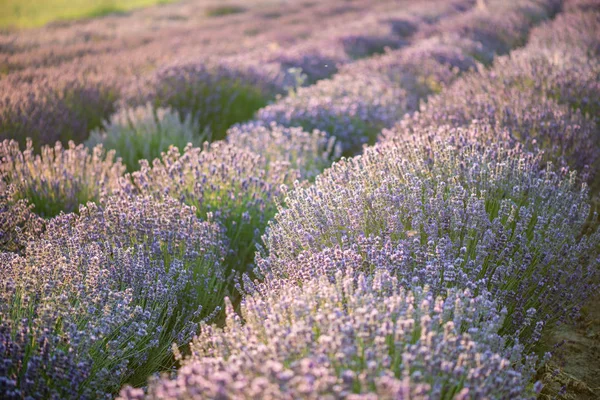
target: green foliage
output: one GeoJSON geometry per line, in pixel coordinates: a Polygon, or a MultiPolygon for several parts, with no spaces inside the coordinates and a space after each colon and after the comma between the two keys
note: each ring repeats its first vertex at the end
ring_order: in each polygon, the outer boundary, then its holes
{"type": "Polygon", "coordinates": [[[42,26],[53,21],[100,17],[106,15],[116,13],[123,13],[132,9],[173,2],[175,0],[53,0],[3,0],[0,4],[0,27],[11,28],[29,28],[42,26]]]}
{"type": "Polygon", "coordinates": [[[216,17],[234,14],[244,13],[247,10],[244,7],[235,5],[225,5],[223,6],[218,6],[209,8],[206,12],[206,15],[210,17],[216,17]]]}

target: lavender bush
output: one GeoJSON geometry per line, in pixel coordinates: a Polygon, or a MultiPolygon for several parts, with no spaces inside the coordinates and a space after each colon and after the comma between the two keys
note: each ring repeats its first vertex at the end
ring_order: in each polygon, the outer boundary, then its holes
{"type": "Polygon", "coordinates": [[[314,186],[290,191],[285,198],[286,208],[281,207],[264,238],[269,255],[258,263],[266,277],[298,275],[295,259],[331,248],[351,249],[363,255],[368,269],[377,269],[379,265],[390,266],[403,284],[428,284],[438,294],[451,287],[468,288],[474,291],[489,290],[502,307],[507,307],[506,332],[515,332],[528,321],[534,321],[521,335],[525,341],[538,336],[543,325],[576,315],[580,306],[595,287],[599,262],[598,247],[600,236],[598,230],[583,234],[590,208],[587,186],[567,169],[540,165],[541,157],[523,152],[518,147],[508,150],[498,143],[476,144],[481,131],[455,129],[452,135],[435,135],[436,131],[416,133],[414,140],[404,139],[367,149],[363,156],[341,161],[316,179],[314,186]],[[448,137],[455,137],[454,141],[447,143],[448,137]]]}
{"type": "MultiPolygon", "coordinates": [[[[191,356],[185,359],[175,378],[150,382],[147,399],[212,399],[223,398],[318,399],[384,399],[411,398],[423,399],[480,398],[529,398],[533,393],[529,385],[536,357],[525,357],[519,344],[510,345],[498,332],[507,311],[496,312],[497,306],[487,294],[474,295],[469,291],[449,290],[445,299],[436,296],[430,289],[416,286],[408,290],[386,271],[380,271],[371,277],[338,271],[333,282],[323,277],[303,282],[302,286],[286,283],[244,299],[241,318],[237,316],[229,304],[226,327],[203,326],[201,334],[191,343],[191,356]]],[[[127,388],[121,392],[121,399],[143,399],[143,390],[127,388]]]]}
{"type": "Polygon", "coordinates": [[[560,103],[567,104],[598,120],[600,107],[598,103],[599,86],[598,82],[599,70],[598,52],[594,49],[597,41],[595,33],[600,29],[600,13],[591,11],[585,13],[573,12],[562,14],[555,20],[542,25],[532,32],[529,43],[522,51],[514,52],[511,57],[498,60],[494,70],[504,78],[507,85],[523,85],[533,87],[542,95],[550,97],[560,103]],[[563,32],[556,36],[554,32],[563,32]]]}
{"type": "Polygon", "coordinates": [[[306,130],[318,129],[336,137],[345,153],[356,152],[364,143],[373,142],[382,128],[388,127],[402,116],[405,109],[403,92],[392,85],[384,77],[367,75],[355,76],[337,75],[330,80],[319,81],[313,86],[298,89],[296,93],[258,111],[258,119],[268,123],[273,122],[286,126],[301,126],[306,130]]]}
{"type": "Polygon", "coordinates": [[[28,242],[40,235],[43,230],[44,224],[43,220],[33,212],[33,206],[25,199],[18,199],[18,190],[12,185],[7,185],[0,180],[0,252],[18,252],[22,250],[28,242]]]}
{"type": "Polygon", "coordinates": [[[122,109],[111,117],[105,124],[104,128],[92,131],[90,138],[85,142],[90,149],[101,143],[104,148],[115,151],[116,156],[120,158],[130,172],[139,168],[139,159],[153,160],[158,157],[172,145],[182,149],[189,143],[198,146],[211,137],[205,130],[201,136],[202,130],[197,122],[193,121],[190,115],[181,120],[178,114],[167,108],[154,109],[151,104],[131,109],[122,109]]]}
{"type": "Polygon", "coordinates": [[[179,112],[182,118],[190,117],[199,123],[202,129],[209,129],[214,140],[222,139],[231,125],[251,118],[256,110],[266,105],[268,100],[274,96],[280,88],[279,83],[280,77],[262,73],[256,68],[235,68],[226,64],[210,65],[190,62],[171,65],[160,69],[147,79],[143,79],[128,89],[125,102],[131,105],[137,105],[149,102],[156,107],[169,107],[179,112]]]}
{"type": "Polygon", "coordinates": [[[70,141],[66,149],[59,141],[54,147],[46,146],[42,147],[41,154],[35,154],[32,141],[28,139],[25,150],[21,151],[18,142],[6,140],[0,144],[0,179],[16,187],[15,199],[26,199],[34,206],[34,210],[38,215],[48,218],[58,215],[61,211],[68,212],[77,211],[79,205],[91,201],[99,201],[100,197],[107,194],[117,186],[117,182],[126,169],[119,160],[114,161],[114,151],[105,152],[101,145],[90,150],[82,145],[76,145],[70,141]]]}
{"type": "Polygon", "coordinates": [[[224,142],[216,142],[212,144],[206,143],[203,148],[188,147],[181,152],[175,148],[171,148],[161,159],[157,159],[151,164],[141,160],[141,170],[132,174],[132,184],[125,183],[123,190],[130,193],[138,193],[161,197],[165,194],[195,208],[198,216],[203,219],[211,216],[226,227],[231,247],[228,263],[232,268],[244,270],[253,259],[255,244],[269,221],[276,212],[276,201],[280,196],[282,185],[292,183],[301,177],[297,171],[290,169],[288,163],[275,161],[270,163],[265,157],[224,142]]]}
{"type": "Polygon", "coordinates": [[[73,342],[56,327],[58,320],[57,316],[62,310],[56,309],[57,301],[40,301],[36,307],[31,298],[23,293],[22,288],[17,286],[16,281],[17,273],[11,269],[12,260],[17,257],[7,253],[0,253],[0,262],[3,266],[0,270],[0,300],[0,360],[0,391],[4,398],[14,400],[26,398],[106,398],[108,394],[100,390],[94,390],[90,387],[86,387],[85,382],[90,376],[91,364],[88,358],[77,353],[73,346],[73,342]],[[30,306],[37,308],[33,313],[28,310],[30,306]]]}
{"type": "Polygon", "coordinates": [[[580,49],[586,52],[591,56],[597,57],[600,53],[600,40],[596,34],[600,25],[600,10],[595,9],[591,11],[567,12],[559,14],[553,22],[539,27],[532,35],[530,42],[531,46],[546,47],[555,47],[558,45],[573,49],[580,49]]]}
{"type": "Polygon", "coordinates": [[[24,391],[23,397],[34,396],[28,377],[45,390],[75,390],[64,397],[101,397],[103,392],[116,392],[124,382],[143,383],[148,375],[167,367],[172,357],[170,350],[172,343],[188,340],[196,333],[200,321],[210,318],[218,311],[223,299],[227,278],[221,264],[227,252],[221,229],[217,224],[198,220],[193,209],[168,198],[156,202],[148,198],[112,198],[104,209],[91,202],[77,214],[64,214],[50,221],[42,238],[28,246],[23,257],[14,257],[6,262],[2,270],[2,286],[9,289],[2,292],[2,310],[0,317],[9,358],[5,375],[15,388],[24,391]],[[24,343],[23,334],[28,344],[22,351],[62,363],[85,363],[81,370],[72,366],[65,370],[41,359],[42,366],[35,364],[36,359],[23,358],[17,347],[24,343]],[[78,378],[71,382],[71,374],[78,378]],[[41,368],[37,377],[35,368],[41,368]]]}
{"type": "Polygon", "coordinates": [[[502,80],[493,79],[494,72],[483,71],[465,77],[439,96],[432,97],[420,108],[420,113],[399,123],[393,131],[388,131],[383,137],[399,137],[412,136],[422,127],[449,125],[455,127],[467,127],[474,121],[482,121],[495,126],[500,130],[506,129],[510,134],[508,143],[523,143],[529,150],[546,152],[546,159],[561,165],[564,159],[571,167],[581,170],[596,163],[600,154],[597,147],[597,127],[594,121],[588,119],[579,111],[560,104],[548,97],[541,96],[533,89],[529,88],[505,86],[502,80]]]}
{"type": "Polygon", "coordinates": [[[575,110],[579,110],[590,119],[594,119],[596,123],[600,122],[600,85],[598,77],[600,77],[600,58],[589,58],[585,53],[574,49],[562,49],[558,46],[550,49],[537,48],[533,46],[529,46],[520,51],[513,52],[509,57],[497,59],[494,69],[494,80],[502,81],[505,86],[525,90],[533,89],[538,96],[549,98],[560,104],[566,104],[575,110]]]}
{"type": "Polygon", "coordinates": [[[359,76],[371,74],[377,74],[385,77],[389,84],[404,90],[406,112],[413,112],[417,110],[421,100],[432,94],[440,91],[457,77],[459,70],[451,64],[463,64],[467,68],[476,66],[474,60],[469,61],[465,59],[461,50],[447,47],[425,48],[419,41],[416,45],[387,53],[383,56],[367,59],[342,68],[341,73],[350,76],[359,76]]]}
{"type": "Polygon", "coordinates": [[[228,142],[240,148],[249,150],[265,158],[267,163],[284,162],[292,169],[298,171],[302,179],[312,180],[326,168],[330,166],[332,161],[339,158],[341,154],[341,147],[335,143],[335,138],[329,137],[323,132],[314,129],[311,133],[303,131],[300,127],[287,128],[275,123],[266,124],[261,121],[252,121],[247,123],[234,126],[227,131],[228,142]]]}

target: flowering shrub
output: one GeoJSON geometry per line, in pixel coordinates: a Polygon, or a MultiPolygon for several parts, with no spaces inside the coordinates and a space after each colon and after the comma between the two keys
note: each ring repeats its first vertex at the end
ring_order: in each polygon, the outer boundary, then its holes
{"type": "Polygon", "coordinates": [[[410,112],[417,110],[421,100],[434,93],[438,92],[456,78],[460,69],[455,66],[462,66],[467,68],[476,66],[474,60],[468,61],[460,49],[447,46],[433,47],[435,46],[425,47],[420,41],[416,45],[387,53],[379,57],[375,57],[354,63],[342,68],[341,73],[351,76],[357,76],[378,74],[385,77],[388,83],[404,90],[406,109],[410,112]]]}
{"type": "Polygon", "coordinates": [[[151,103],[155,107],[170,107],[184,118],[189,116],[200,124],[200,128],[209,130],[214,140],[223,138],[227,129],[235,123],[250,119],[257,110],[265,105],[281,88],[277,85],[280,77],[261,74],[256,68],[241,69],[224,64],[214,66],[201,63],[181,63],[161,68],[148,78],[128,89],[126,103],[132,105],[151,103]]]}
{"type": "Polygon", "coordinates": [[[140,161],[141,169],[132,174],[132,184],[125,183],[124,192],[139,193],[161,197],[166,194],[195,208],[198,216],[203,219],[211,217],[220,222],[226,227],[231,247],[229,258],[229,265],[242,270],[253,260],[255,244],[259,239],[267,223],[276,212],[276,202],[281,192],[281,185],[290,184],[301,177],[296,171],[291,170],[286,162],[268,162],[266,158],[252,152],[224,142],[216,142],[212,144],[205,143],[204,148],[187,147],[182,153],[177,148],[172,148],[160,159],[156,159],[151,165],[146,161],[140,161]]]}
{"type": "Polygon", "coordinates": [[[542,49],[529,46],[520,51],[515,51],[508,57],[498,59],[494,68],[495,80],[503,80],[505,87],[512,87],[527,91],[532,89],[541,97],[549,98],[560,104],[565,104],[576,110],[580,110],[582,114],[592,119],[597,123],[600,121],[600,85],[598,78],[600,74],[600,58],[589,58],[585,53],[575,49],[562,49],[558,46],[551,49],[542,49]]]}
{"type": "Polygon", "coordinates": [[[295,94],[284,98],[259,110],[257,114],[258,119],[268,123],[273,122],[286,126],[301,126],[306,130],[318,129],[336,137],[345,153],[356,152],[364,143],[373,142],[382,128],[390,126],[402,116],[405,109],[403,92],[392,85],[384,77],[367,75],[352,76],[339,74],[328,80],[323,80],[310,87],[299,88],[295,94]]]}
{"type": "Polygon", "coordinates": [[[177,113],[167,108],[154,109],[151,104],[131,109],[122,109],[107,121],[104,128],[93,131],[86,143],[88,147],[92,148],[101,143],[105,149],[115,150],[116,154],[131,172],[139,168],[139,159],[153,160],[158,157],[172,145],[182,149],[189,143],[197,146],[210,137],[208,134],[200,135],[201,130],[198,124],[189,115],[182,121],[177,113]]]}
{"type": "Polygon", "coordinates": [[[578,180],[574,172],[540,165],[540,157],[523,152],[518,148],[508,150],[495,143],[476,145],[478,132],[454,129],[454,143],[448,144],[446,135],[434,136],[419,131],[414,140],[406,139],[368,148],[363,156],[341,161],[316,179],[314,186],[290,191],[285,198],[286,208],[281,208],[264,238],[269,257],[259,263],[266,276],[292,276],[299,258],[331,248],[352,249],[363,255],[369,269],[377,269],[383,259],[404,284],[428,284],[437,293],[443,293],[448,288],[455,287],[489,291],[508,312],[505,327],[508,333],[526,325],[532,327],[521,333],[524,340],[537,336],[543,324],[574,315],[594,287],[592,281],[597,274],[600,231],[582,235],[590,209],[587,186],[578,180]]]}
{"type": "Polygon", "coordinates": [[[32,211],[33,206],[29,204],[27,200],[23,199],[16,199],[17,191],[13,185],[7,185],[0,180],[0,252],[17,252],[23,249],[28,241],[40,235],[43,229],[44,224],[43,220],[32,211]]]}
{"type": "Polygon", "coordinates": [[[600,155],[597,146],[596,124],[583,116],[579,110],[572,110],[566,105],[561,105],[548,97],[539,96],[535,90],[518,87],[505,86],[502,81],[488,78],[493,72],[482,71],[481,75],[476,73],[458,81],[439,96],[432,97],[422,106],[419,114],[400,122],[393,133],[387,132],[386,136],[411,136],[422,127],[449,125],[455,127],[467,127],[474,121],[480,120],[495,126],[500,130],[506,129],[510,134],[509,141],[522,143],[529,149],[536,151],[544,151],[547,159],[559,164],[564,160],[571,166],[581,171],[586,165],[595,165],[600,155]]]}
{"type": "MultiPolygon", "coordinates": [[[[385,399],[412,398],[422,399],[479,398],[527,398],[531,393],[529,383],[535,364],[535,357],[524,357],[521,344],[510,345],[498,333],[506,311],[498,313],[488,294],[473,295],[470,291],[450,290],[445,299],[438,297],[428,288],[414,287],[408,290],[386,271],[380,271],[371,277],[338,271],[333,283],[323,277],[303,282],[302,287],[284,283],[276,290],[265,290],[263,294],[246,297],[242,306],[242,318],[238,317],[229,305],[226,327],[203,326],[200,334],[191,344],[191,356],[184,360],[176,378],[150,382],[147,399],[254,398],[286,399],[295,398],[368,399],[381,398],[385,399]]],[[[127,388],[121,392],[121,399],[143,399],[143,390],[127,388]]]]}
{"type": "Polygon", "coordinates": [[[1,294],[0,318],[3,344],[0,348],[8,357],[3,375],[23,397],[36,395],[37,385],[49,393],[55,392],[68,397],[101,396],[104,391],[117,391],[124,382],[141,383],[150,374],[169,365],[171,343],[190,340],[197,330],[199,322],[217,313],[223,300],[226,277],[221,265],[226,249],[221,228],[212,222],[202,222],[196,218],[194,210],[171,199],[155,202],[148,198],[112,198],[104,209],[92,203],[81,208],[80,215],[64,214],[48,222],[46,231],[40,239],[28,246],[23,257],[4,258],[0,284],[4,289],[1,294]],[[23,357],[23,353],[40,355],[33,358],[23,357]],[[75,366],[83,362],[81,370],[75,366]]]}
{"type": "Polygon", "coordinates": [[[535,88],[540,95],[547,96],[562,104],[567,104],[573,108],[578,109],[598,121],[600,117],[599,92],[598,78],[600,71],[598,51],[593,48],[598,47],[596,33],[600,28],[600,12],[572,12],[562,14],[554,20],[534,29],[530,37],[530,42],[523,50],[514,52],[510,57],[499,59],[494,70],[510,86],[521,85],[535,88]]]}
{"type": "Polygon", "coordinates": [[[311,133],[303,131],[300,127],[287,128],[275,123],[266,124],[261,121],[254,121],[247,123],[233,126],[227,132],[228,142],[238,147],[252,151],[264,157],[267,163],[286,162],[292,170],[297,170],[302,179],[313,179],[331,164],[332,160],[340,158],[341,149],[339,145],[335,144],[335,138],[329,137],[323,132],[314,129],[311,133]]]}
{"type": "Polygon", "coordinates": [[[0,261],[3,267],[0,271],[0,286],[2,290],[0,297],[3,301],[0,305],[0,360],[0,388],[4,398],[14,400],[35,396],[39,398],[77,398],[81,396],[103,398],[108,396],[101,390],[96,391],[85,387],[84,383],[90,376],[91,365],[89,359],[74,352],[71,340],[56,330],[57,318],[51,313],[60,311],[47,309],[49,306],[53,307],[56,303],[47,302],[40,307],[34,320],[28,319],[25,313],[22,321],[6,321],[14,311],[25,311],[29,301],[16,287],[7,267],[12,255],[0,253],[0,261]],[[15,304],[22,305],[22,310],[8,308],[15,304]],[[4,302],[13,299],[13,303],[4,302]]]}
{"type": "Polygon", "coordinates": [[[91,150],[83,146],[69,142],[68,148],[64,148],[60,142],[56,143],[54,147],[46,146],[42,147],[41,154],[35,154],[31,140],[28,140],[25,150],[21,151],[17,142],[6,140],[0,144],[0,179],[16,187],[15,199],[26,199],[34,206],[33,210],[40,216],[48,218],[58,215],[61,211],[68,212],[76,212],[80,204],[84,204],[89,201],[98,201],[102,195],[106,194],[115,188],[119,179],[124,174],[125,168],[120,161],[114,161],[114,151],[105,152],[101,145],[91,150]]]}
{"type": "Polygon", "coordinates": [[[561,46],[570,49],[579,49],[586,52],[591,56],[597,57],[600,53],[600,40],[596,34],[600,26],[600,9],[594,9],[591,11],[569,12],[559,14],[552,23],[542,25],[533,32],[529,45],[536,47],[547,47],[552,48],[557,46],[561,46]]]}

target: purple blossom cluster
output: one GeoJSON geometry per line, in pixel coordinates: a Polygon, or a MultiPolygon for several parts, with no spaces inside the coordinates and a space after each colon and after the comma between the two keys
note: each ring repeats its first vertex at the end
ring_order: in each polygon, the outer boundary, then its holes
{"type": "Polygon", "coordinates": [[[29,320],[25,313],[23,321],[14,322],[5,320],[11,315],[11,310],[6,307],[12,303],[3,303],[8,299],[20,302],[21,295],[15,287],[14,282],[8,274],[7,269],[11,255],[0,252],[0,261],[3,265],[0,275],[0,286],[2,290],[0,309],[0,360],[0,392],[5,399],[16,400],[27,398],[107,398],[106,393],[88,388],[84,388],[84,381],[88,379],[91,368],[90,360],[85,357],[80,357],[74,352],[71,341],[59,332],[53,334],[56,330],[55,325],[57,321],[47,309],[49,303],[41,307],[35,320],[29,320]]]}
{"type": "Polygon", "coordinates": [[[61,212],[75,212],[81,204],[91,201],[96,201],[116,188],[119,180],[125,171],[125,167],[115,157],[114,151],[106,151],[100,146],[90,149],[71,141],[66,148],[58,141],[54,147],[43,146],[40,154],[36,154],[31,140],[27,141],[26,148],[21,152],[18,141],[6,140],[0,143],[0,180],[15,187],[14,199],[25,199],[34,206],[33,211],[39,215],[48,218],[57,215],[61,212]]]}
{"type": "Polygon", "coordinates": [[[172,145],[182,149],[190,143],[199,147],[205,140],[209,139],[208,133],[202,131],[198,123],[189,115],[182,120],[178,113],[168,108],[162,108],[154,109],[151,104],[139,107],[121,109],[104,123],[104,128],[92,131],[86,144],[90,149],[100,144],[106,149],[115,150],[115,154],[127,167],[128,171],[135,171],[139,166],[139,160],[153,160],[158,157],[172,145]]]}
{"type": "Polygon", "coordinates": [[[558,46],[566,48],[582,50],[592,56],[596,57],[600,55],[600,40],[596,34],[598,29],[600,8],[596,2],[590,2],[591,6],[587,10],[585,6],[580,11],[576,2],[569,1],[569,4],[574,4],[572,12],[565,12],[558,15],[555,20],[541,26],[533,33],[529,43],[532,47],[553,48],[558,46]]]}
{"type": "Polygon", "coordinates": [[[298,88],[295,93],[259,110],[256,118],[267,123],[273,122],[286,126],[301,126],[306,130],[319,129],[337,138],[345,153],[356,152],[364,143],[373,142],[380,131],[402,117],[405,109],[403,90],[397,88],[381,75],[364,75],[354,76],[338,74],[329,80],[322,80],[311,86],[298,88]]]}
{"type": "Polygon", "coordinates": [[[476,46],[476,42],[466,43],[457,37],[451,39],[436,37],[431,39],[420,41],[411,46],[395,51],[391,51],[379,57],[374,57],[354,63],[342,68],[341,73],[350,76],[359,76],[367,74],[375,74],[385,77],[389,84],[403,89],[406,112],[413,112],[418,109],[420,101],[432,94],[436,93],[456,79],[458,73],[475,67],[476,61],[465,53],[461,45],[476,46]]]}
{"type": "Polygon", "coordinates": [[[160,202],[144,197],[133,199],[113,197],[104,208],[91,203],[80,209],[80,214],[64,214],[48,222],[46,230],[41,238],[29,244],[23,256],[2,254],[0,318],[0,352],[3,356],[2,370],[3,384],[17,397],[97,398],[118,390],[124,382],[143,383],[148,375],[161,369],[173,358],[170,349],[173,342],[186,342],[195,334],[201,321],[212,318],[219,310],[225,294],[226,276],[222,264],[227,248],[221,227],[212,222],[201,222],[193,209],[167,197],[160,202]]]}
{"type": "Polygon", "coordinates": [[[131,174],[131,182],[124,180],[122,189],[124,193],[150,195],[159,198],[166,195],[195,208],[197,215],[202,219],[213,218],[225,226],[230,243],[229,265],[236,269],[245,270],[246,266],[252,262],[254,255],[254,246],[258,241],[268,222],[276,212],[276,201],[281,197],[282,185],[289,185],[302,177],[298,171],[290,168],[289,162],[269,159],[246,149],[220,141],[211,144],[207,143],[201,148],[187,147],[181,151],[173,147],[159,159],[154,160],[151,164],[143,159],[140,163],[141,169],[131,174]]]}
{"type": "MultiPolygon", "coordinates": [[[[520,88],[524,90],[533,89],[537,95],[551,99],[560,104],[564,104],[575,110],[580,110],[582,114],[593,120],[597,124],[600,120],[600,84],[597,78],[600,74],[600,57],[590,57],[584,52],[577,49],[557,46],[544,48],[532,46],[511,53],[510,57],[498,59],[494,68],[495,80],[503,80],[505,85],[509,87],[520,88]]],[[[598,26],[600,30],[600,17],[598,26]]]]}
{"type": "Polygon", "coordinates": [[[261,121],[254,121],[243,124],[235,125],[227,131],[227,141],[237,147],[251,151],[264,157],[267,163],[285,162],[292,170],[298,171],[301,179],[312,180],[326,168],[330,165],[332,161],[341,158],[341,148],[335,141],[335,137],[329,137],[323,132],[316,130],[305,132],[299,127],[288,128],[274,123],[266,124],[261,121]]]}
{"type": "MultiPolygon", "coordinates": [[[[257,262],[265,278],[311,276],[314,272],[300,270],[298,265],[328,270],[329,261],[322,264],[301,261],[327,249],[352,250],[363,258],[363,267],[370,271],[389,267],[404,285],[428,284],[437,294],[454,287],[490,291],[501,307],[507,307],[506,332],[522,330],[521,337],[525,342],[535,342],[545,324],[577,315],[580,306],[596,288],[595,281],[600,261],[598,250],[600,233],[597,229],[584,234],[590,212],[589,190],[569,169],[542,165],[540,157],[523,151],[518,147],[508,150],[501,144],[480,145],[475,138],[483,129],[476,131],[453,129],[454,142],[448,143],[445,136],[418,132],[413,140],[403,139],[366,149],[364,155],[336,163],[317,178],[313,186],[288,192],[285,199],[285,208],[281,207],[264,238],[268,254],[257,262]]],[[[335,266],[343,266],[344,262],[330,261],[335,266]]]]}
{"type": "MultiPolygon", "coordinates": [[[[191,355],[185,359],[176,378],[165,377],[150,383],[146,399],[249,399],[253,398],[278,399],[392,399],[405,398],[428,399],[457,398],[461,399],[480,398],[529,398],[533,393],[529,385],[537,358],[523,355],[523,346],[518,343],[511,344],[499,334],[506,311],[496,312],[497,306],[486,292],[475,296],[468,290],[450,290],[443,299],[427,287],[414,286],[409,289],[386,270],[370,275],[338,271],[333,282],[324,277],[307,280],[300,286],[285,281],[246,297],[241,307],[241,318],[228,303],[226,327],[204,326],[191,345],[191,355]]],[[[144,399],[143,389],[124,388],[120,399],[144,399]]]]}
{"type": "Polygon", "coordinates": [[[14,185],[8,185],[0,180],[0,252],[19,252],[25,248],[27,242],[39,236],[43,230],[44,224],[43,219],[36,215],[33,211],[33,206],[25,199],[19,199],[17,190],[14,185]]]}

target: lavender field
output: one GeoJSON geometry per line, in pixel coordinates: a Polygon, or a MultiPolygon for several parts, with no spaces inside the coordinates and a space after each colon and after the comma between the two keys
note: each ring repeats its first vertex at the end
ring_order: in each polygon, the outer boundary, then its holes
{"type": "MultiPolygon", "coordinates": [[[[222,0],[180,0],[95,18],[54,21],[44,27],[0,30],[0,399],[215,399],[473,400],[512,399],[600,400],[600,0],[222,0]]],[[[19,20],[18,26],[33,26],[33,21],[19,20]]]]}

